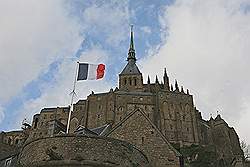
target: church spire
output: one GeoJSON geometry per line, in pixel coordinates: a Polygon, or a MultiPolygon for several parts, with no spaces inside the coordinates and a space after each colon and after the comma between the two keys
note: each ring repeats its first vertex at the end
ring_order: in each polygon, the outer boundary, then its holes
{"type": "Polygon", "coordinates": [[[134,44],[133,29],[133,25],[131,25],[131,29],[130,42],[130,48],[129,49],[127,61],[134,60],[132,61],[136,61],[135,53],[134,44]]]}

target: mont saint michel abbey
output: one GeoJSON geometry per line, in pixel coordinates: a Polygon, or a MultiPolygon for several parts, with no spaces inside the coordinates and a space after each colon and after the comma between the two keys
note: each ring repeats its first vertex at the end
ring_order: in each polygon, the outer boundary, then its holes
{"type": "Polygon", "coordinates": [[[121,71],[119,75],[119,86],[106,92],[96,94],[93,92],[85,99],[80,100],[74,104],[70,122],[69,134],[66,134],[67,121],[70,107],[43,108],[38,114],[34,115],[32,125],[23,122],[22,130],[18,131],[2,132],[0,135],[0,166],[35,167],[74,167],[78,166],[89,167],[182,167],[243,167],[248,165],[245,161],[240,145],[238,136],[234,129],[227,124],[220,115],[208,120],[202,119],[201,112],[194,106],[193,97],[188,91],[179,86],[176,81],[173,87],[169,82],[169,78],[166,69],[163,69],[163,83],[159,81],[157,77],[153,82],[148,78],[147,83],[143,83],[143,76],[136,64],[136,57],[133,38],[133,33],[131,30],[129,51],[127,57],[127,64],[121,71]]]}

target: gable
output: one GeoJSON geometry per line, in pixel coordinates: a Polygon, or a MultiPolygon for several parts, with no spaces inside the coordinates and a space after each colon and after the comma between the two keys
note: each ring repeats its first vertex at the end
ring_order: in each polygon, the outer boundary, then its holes
{"type": "Polygon", "coordinates": [[[130,114],[126,117],[111,130],[106,136],[129,142],[137,147],[142,151],[149,157],[151,158],[151,162],[155,165],[160,166],[175,166],[179,166],[179,157],[177,157],[182,155],[176,151],[158,129],[150,120],[143,111],[138,109],[130,114]]]}

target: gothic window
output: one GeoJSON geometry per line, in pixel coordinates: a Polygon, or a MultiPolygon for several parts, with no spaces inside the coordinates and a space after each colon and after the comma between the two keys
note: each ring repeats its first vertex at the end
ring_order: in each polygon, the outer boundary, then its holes
{"type": "Polygon", "coordinates": [[[170,128],[172,131],[173,127],[170,123],[170,128]]]}
{"type": "Polygon", "coordinates": [[[34,129],[38,128],[37,127],[38,122],[38,118],[35,118],[34,129]]]}
{"type": "Polygon", "coordinates": [[[144,142],[144,137],[142,137],[141,139],[141,143],[143,146],[144,142]]]}
{"type": "Polygon", "coordinates": [[[17,145],[19,141],[19,139],[16,139],[15,144],[17,145]]]}
{"type": "Polygon", "coordinates": [[[188,133],[189,132],[189,128],[187,128],[188,133]]]}
{"type": "Polygon", "coordinates": [[[11,145],[11,138],[8,138],[8,144],[11,145]]]}
{"type": "Polygon", "coordinates": [[[183,121],[185,121],[185,115],[183,115],[183,121]]]}
{"type": "Polygon", "coordinates": [[[134,82],[135,87],[137,85],[137,81],[135,77],[134,82]]]}
{"type": "Polygon", "coordinates": [[[132,80],[133,79],[129,78],[129,84],[132,85],[132,80]]]}
{"type": "Polygon", "coordinates": [[[127,83],[127,79],[125,77],[124,79],[124,85],[128,84],[127,83]]]}

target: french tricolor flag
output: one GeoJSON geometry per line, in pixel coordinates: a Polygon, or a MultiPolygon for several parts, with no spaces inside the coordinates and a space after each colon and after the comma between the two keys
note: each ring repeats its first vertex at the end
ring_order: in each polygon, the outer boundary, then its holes
{"type": "Polygon", "coordinates": [[[79,67],[78,72],[77,80],[94,80],[103,78],[105,70],[105,65],[103,64],[93,64],[83,63],[79,63],[79,67]]]}

